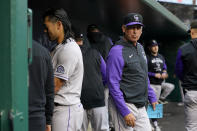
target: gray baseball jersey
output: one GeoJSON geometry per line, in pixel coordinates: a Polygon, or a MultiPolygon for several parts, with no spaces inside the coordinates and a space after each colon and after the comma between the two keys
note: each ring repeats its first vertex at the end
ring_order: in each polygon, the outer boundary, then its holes
{"type": "Polygon", "coordinates": [[[55,96],[54,102],[63,105],[72,105],[80,103],[80,98],[82,85],[83,75],[83,70],[84,72],[83,65],[83,61],[81,51],[79,47],[75,41],[71,38],[68,38],[64,44],[59,44],[52,53],[52,60],[54,72],[54,76],[61,79],[65,80],[66,82],[60,89],[55,96]]]}

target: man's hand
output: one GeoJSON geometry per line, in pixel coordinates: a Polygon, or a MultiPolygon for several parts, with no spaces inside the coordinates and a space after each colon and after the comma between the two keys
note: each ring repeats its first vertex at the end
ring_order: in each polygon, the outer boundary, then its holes
{"type": "Polygon", "coordinates": [[[51,125],[46,125],[46,130],[44,131],[51,131],[51,125]]]}
{"type": "Polygon", "coordinates": [[[155,77],[159,79],[161,79],[161,74],[159,73],[155,73],[155,77]]]}
{"type": "Polygon", "coordinates": [[[135,125],[135,123],[136,119],[132,113],[129,114],[124,117],[124,119],[125,121],[128,126],[134,127],[135,125]]]}
{"type": "Polygon", "coordinates": [[[162,73],[161,78],[164,79],[168,78],[168,74],[166,73],[162,73]]]}
{"type": "Polygon", "coordinates": [[[156,104],[157,106],[158,102],[154,102],[150,105],[152,105],[154,111],[156,108],[156,104]]]}

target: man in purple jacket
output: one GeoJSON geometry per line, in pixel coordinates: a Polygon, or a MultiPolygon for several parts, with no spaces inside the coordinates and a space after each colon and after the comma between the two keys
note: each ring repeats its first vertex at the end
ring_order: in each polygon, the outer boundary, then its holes
{"type": "Polygon", "coordinates": [[[136,13],[130,13],[125,16],[123,25],[122,26],[122,30],[124,34],[123,38],[116,42],[115,46],[111,48],[107,61],[107,75],[108,83],[110,94],[112,98],[111,102],[112,110],[112,120],[116,131],[131,131],[135,130],[140,131],[151,131],[150,122],[148,118],[145,106],[149,98],[150,103],[153,105],[153,109],[155,109],[156,102],[157,100],[154,92],[150,86],[148,75],[147,59],[142,45],[136,41],[140,40],[139,39],[142,33],[143,24],[142,23],[143,19],[141,15],[136,13]]]}

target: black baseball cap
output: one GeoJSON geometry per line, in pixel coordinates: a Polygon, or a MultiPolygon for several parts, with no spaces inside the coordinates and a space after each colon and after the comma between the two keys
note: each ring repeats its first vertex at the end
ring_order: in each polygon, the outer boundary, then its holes
{"type": "Polygon", "coordinates": [[[81,28],[75,27],[77,26],[72,26],[72,29],[74,33],[75,39],[83,39],[84,36],[82,31],[81,28]]]}
{"type": "Polygon", "coordinates": [[[124,18],[124,23],[122,23],[126,26],[135,25],[139,25],[144,26],[143,23],[143,18],[140,14],[136,13],[128,13],[124,18]]]}
{"type": "Polygon", "coordinates": [[[75,38],[78,38],[83,39],[83,34],[79,32],[78,32],[76,33],[75,34],[75,38]]]}
{"type": "Polygon", "coordinates": [[[96,29],[99,30],[99,29],[98,25],[94,24],[91,24],[87,26],[87,32],[91,32],[96,29]]]}
{"type": "Polygon", "coordinates": [[[60,20],[62,22],[64,22],[67,18],[68,20],[68,15],[66,11],[62,8],[57,8],[59,9],[54,8],[50,8],[46,10],[43,16],[43,20],[46,16],[54,16],[60,20]]]}
{"type": "Polygon", "coordinates": [[[155,40],[150,40],[149,39],[148,44],[150,47],[158,45],[158,42],[155,40]]]}
{"type": "Polygon", "coordinates": [[[197,28],[197,20],[193,20],[195,21],[192,21],[190,26],[192,30],[192,28],[197,28]]]}

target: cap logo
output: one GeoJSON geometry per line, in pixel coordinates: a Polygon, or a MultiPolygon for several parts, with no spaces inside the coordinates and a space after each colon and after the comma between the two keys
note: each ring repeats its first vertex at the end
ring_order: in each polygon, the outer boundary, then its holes
{"type": "Polygon", "coordinates": [[[139,21],[139,19],[138,15],[134,15],[134,17],[135,21],[139,21]]]}

